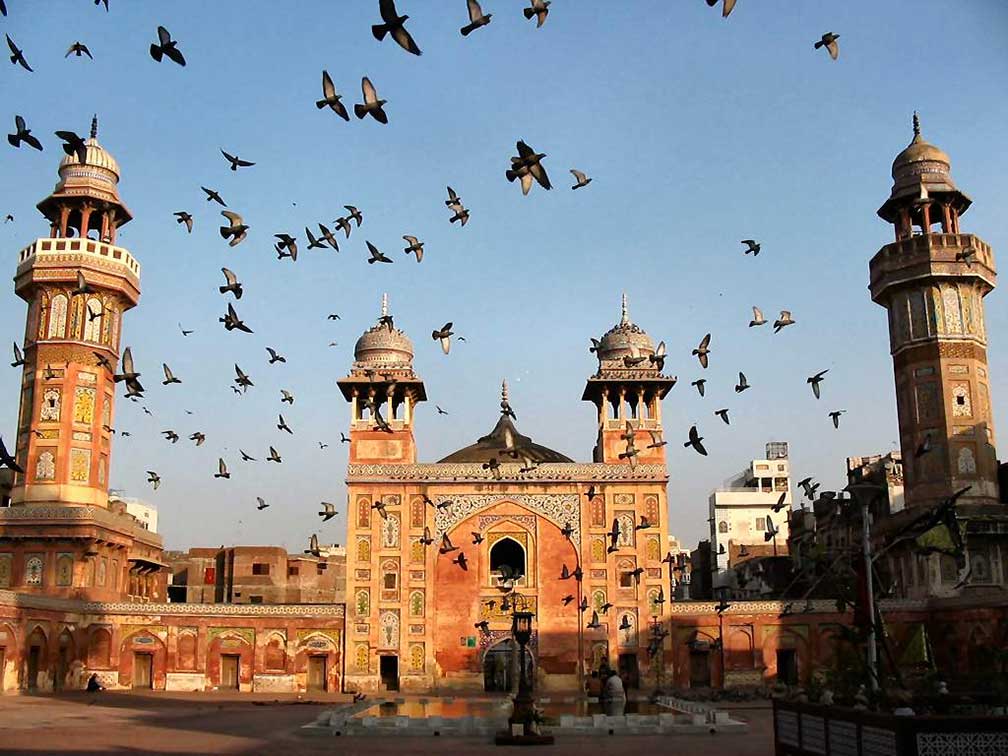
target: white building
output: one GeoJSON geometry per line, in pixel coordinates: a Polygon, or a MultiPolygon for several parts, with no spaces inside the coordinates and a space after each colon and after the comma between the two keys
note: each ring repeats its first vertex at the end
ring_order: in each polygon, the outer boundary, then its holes
{"type": "Polygon", "coordinates": [[[766,446],[765,458],[752,460],[748,466],[711,494],[709,500],[709,512],[712,558],[719,572],[728,568],[731,563],[747,553],[760,556],[772,554],[775,545],[779,555],[787,554],[788,516],[792,502],[787,442],[769,442],[766,446]],[[768,519],[778,531],[774,539],[766,540],[768,519]],[[784,505],[780,512],[771,511],[784,493],[784,505]]]}
{"type": "Polygon", "coordinates": [[[141,526],[153,533],[157,533],[158,519],[158,511],[154,506],[136,498],[123,496],[119,491],[109,490],[109,497],[110,507],[117,502],[124,507],[126,513],[135,517],[141,526]]]}

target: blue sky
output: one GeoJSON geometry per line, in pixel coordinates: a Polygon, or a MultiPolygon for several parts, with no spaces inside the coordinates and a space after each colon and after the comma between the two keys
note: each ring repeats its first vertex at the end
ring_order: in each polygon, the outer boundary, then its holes
{"type": "MultiPolygon", "coordinates": [[[[925,137],[951,154],[954,179],[975,201],[961,225],[1006,254],[1008,237],[1005,143],[1008,7],[999,0],[805,3],[741,0],[727,22],[700,0],[604,3],[555,0],[542,30],[523,19],[519,0],[486,0],[494,21],[465,39],[457,31],[467,20],[464,0],[399,0],[424,56],[417,58],[371,36],[378,2],[112,3],[109,14],[87,2],[10,0],[0,27],[22,47],[35,73],[0,64],[4,125],[21,113],[45,144],[45,152],[0,148],[0,213],[16,215],[0,232],[12,276],[17,251],[47,230],[34,205],[52,189],[61,155],[53,130],[85,131],[97,111],[101,141],[122,166],[121,195],[136,216],[119,237],[143,265],[141,304],[127,316],[124,337],[146,378],[152,418],[120,398],[116,426],[134,435],[114,443],[112,484],[158,505],[167,547],[241,542],[302,547],[313,531],[325,542],[343,542],[343,515],[320,527],[314,513],[321,498],[345,504],[346,448],[338,443],[349,412],[334,382],[349,369],[354,341],[376,316],[381,292],[389,291],[395,320],[415,340],[416,365],[431,401],[418,412],[416,431],[422,460],[433,461],[487,433],[495,422],[500,380],[507,376],[522,432],[577,459],[589,460],[595,435],[593,408],[579,397],[596,363],[586,346],[618,320],[620,292],[628,292],[632,319],[670,348],[666,371],[680,379],[665,402],[671,531],[693,545],[705,532],[707,494],[775,439],[790,441],[795,475],[815,475],[828,487],[842,484],[845,456],[889,451],[898,435],[885,314],[867,295],[868,260],[893,234],[874,213],[890,192],[890,161],[910,141],[910,113],[920,110],[925,137]],[[366,218],[340,252],[302,252],[297,264],[276,261],[271,234],[334,220],[346,204],[357,205],[366,218]],[[390,124],[343,120],[314,108],[324,67],[349,106],[360,99],[360,76],[368,74],[387,103],[390,124]],[[502,175],[519,137],[541,151],[556,189],[523,197],[502,175]],[[238,272],[247,292],[237,308],[256,334],[226,334],[216,322],[226,303],[217,291],[222,264],[238,272]],[[215,187],[252,227],[247,241],[232,250],[218,237],[219,207],[205,203],[199,185],[215,187]],[[160,23],[171,30],[189,66],[153,62],[146,51],[160,23]],[[707,330],[714,333],[706,399],[688,385],[702,373],[689,352],[707,330]],[[747,327],[753,304],[770,316],[789,308],[798,324],[779,334],[747,327]],[[464,229],[449,224],[443,201],[448,183],[461,194],[473,217],[464,229]],[[467,339],[446,358],[427,334],[449,319],[467,339]],[[283,466],[237,463],[239,445],[262,459],[271,442],[284,454],[283,466]],[[158,433],[166,428],[207,434],[205,446],[169,445],[158,433]],[[811,45],[827,29],[840,33],[841,58],[835,63],[811,45]],[[676,443],[695,422],[712,454],[704,459],[676,443]],[[257,384],[240,400],[228,389],[237,361],[257,384]],[[403,233],[427,243],[422,265],[401,253],[403,233]],[[395,265],[367,266],[365,238],[395,258],[395,265]],[[227,170],[220,148],[258,163],[236,174],[227,170]],[[62,57],[77,38],[89,46],[96,61],[62,57]],[[166,361],[185,383],[162,390],[160,362],[166,361]],[[589,188],[570,192],[572,166],[595,178],[589,188]],[[829,367],[818,403],[804,378],[829,367]],[[232,460],[232,480],[213,480],[218,454],[232,460]],[[759,258],[743,256],[738,240],[753,237],[764,244],[759,258]],[[173,222],[176,209],[196,215],[191,237],[173,222]],[[741,368],[755,388],[738,398],[731,389],[741,368]],[[266,344],[287,354],[287,366],[266,366],[266,344]],[[165,482],[156,494],[144,483],[146,469],[157,469],[165,482]],[[280,410],[297,434],[292,439],[274,428],[280,410]],[[292,409],[278,403],[282,386],[298,397],[292,409]],[[730,429],[711,414],[724,405],[731,409],[730,429]],[[825,413],[847,409],[837,432],[825,413]],[[274,506],[256,513],[257,494],[274,506]],[[177,322],[197,332],[183,340],[177,322]]],[[[1008,375],[1008,304],[998,289],[986,300],[992,375],[1008,375]]],[[[20,370],[0,373],[2,435],[13,436],[20,370]]],[[[9,340],[22,340],[25,306],[10,290],[0,301],[9,340]]],[[[994,383],[995,427],[1006,433],[1005,398],[994,383]]]]}

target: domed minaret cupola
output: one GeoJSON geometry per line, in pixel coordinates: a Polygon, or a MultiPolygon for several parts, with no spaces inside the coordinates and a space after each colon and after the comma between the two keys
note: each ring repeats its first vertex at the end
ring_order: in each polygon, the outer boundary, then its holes
{"type": "Polygon", "coordinates": [[[663,375],[664,363],[664,346],[663,341],[657,353],[652,340],[644,330],[629,319],[627,297],[623,294],[621,321],[604,334],[592,347],[598,360],[598,371],[587,381],[582,400],[594,402],[598,413],[599,433],[593,456],[594,462],[627,463],[618,455],[626,450],[625,434],[627,420],[642,435],[634,441],[638,451],[635,463],[665,464],[664,446],[658,445],[647,448],[653,443],[649,431],[662,436],[661,401],[676,382],[676,378],[663,375]]]}
{"type": "Polygon", "coordinates": [[[417,460],[413,428],[413,409],[418,402],[426,401],[425,386],[413,371],[413,344],[405,333],[394,326],[393,318],[388,309],[388,295],[382,297],[381,314],[376,324],[363,333],[356,343],[354,353],[355,359],[349,375],[336,383],[351,406],[350,431],[350,463],[413,463],[417,460]]]}
{"type": "Polygon", "coordinates": [[[140,296],[140,266],[127,249],[116,245],[117,229],[132,218],[118,194],[119,167],[114,158],[98,143],[96,117],[86,144],[85,160],[82,164],[76,154],[64,157],[59,166],[59,180],[52,193],[36,206],[50,223],[49,236],[40,238],[19,252],[14,291],[29,304],[24,343],[25,358],[16,455],[26,472],[16,478],[12,494],[12,503],[77,504],[107,506],[108,468],[113,422],[114,386],[111,373],[119,358],[122,313],[136,305],[140,296]]]}
{"type": "Polygon", "coordinates": [[[996,286],[996,275],[991,247],[976,235],[960,233],[960,218],[972,202],[952,181],[949,155],[922,138],[919,117],[914,113],[912,142],[893,161],[891,194],[877,214],[895,227],[895,242],[883,246],[870,261],[870,288],[873,301],[888,309],[891,353],[893,357],[907,506],[931,505],[961,488],[972,486],[963,500],[989,504],[998,500],[997,473],[987,359],[983,298],[996,286]]]}

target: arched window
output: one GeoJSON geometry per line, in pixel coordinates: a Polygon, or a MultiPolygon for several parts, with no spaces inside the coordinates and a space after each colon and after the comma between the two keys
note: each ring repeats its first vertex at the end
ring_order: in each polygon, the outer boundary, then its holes
{"type": "Polygon", "coordinates": [[[51,339],[56,338],[63,338],[66,331],[66,324],[68,305],[68,300],[66,296],[62,294],[58,294],[52,298],[50,306],[49,322],[47,334],[47,338],[51,339]]]}
{"type": "Polygon", "coordinates": [[[88,666],[95,668],[108,668],[110,665],[111,637],[109,631],[103,628],[99,628],[92,633],[89,640],[88,653],[88,666]]]}
{"type": "Polygon", "coordinates": [[[526,572],[526,558],[525,549],[515,540],[511,538],[502,538],[494,544],[490,551],[490,569],[492,576],[505,566],[509,569],[512,576],[524,576],[526,572]]]}
{"type": "Polygon", "coordinates": [[[197,641],[195,634],[191,633],[181,634],[178,641],[177,663],[179,669],[186,670],[192,670],[196,669],[196,663],[197,641]]]}
{"type": "Polygon", "coordinates": [[[89,298],[86,303],[85,321],[84,328],[84,340],[96,343],[101,343],[102,322],[104,312],[102,302],[96,298],[89,298]]]}
{"type": "Polygon", "coordinates": [[[42,585],[43,561],[41,557],[37,556],[33,556],[26,561],[25,570],[25,583],[29,585],[42,585]]]}

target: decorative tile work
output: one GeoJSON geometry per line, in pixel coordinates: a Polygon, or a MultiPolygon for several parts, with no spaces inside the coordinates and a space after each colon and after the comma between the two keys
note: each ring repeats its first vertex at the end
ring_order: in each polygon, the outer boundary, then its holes
{"type": "Polygon", "coordinates": [[[381,610],[379,617],[379,647],[385,649],[395,649],[399,648],[399,644],[400,624],[398,611],[394,610],[381,610]]]}
{"type": "Polygon", "coordinates": [[[47,450],[40,453],[37,460],[35,479],[39,481],[55,480],[55,463],[55,459],[53,451],[47,450]]]}
{"type": "Polygon", "coordinates": [[[96,396],[96,389],[77,386],[75,389],[74,398],[74,404],[73,421],[77,423],[90,425],[93,421],[96,396]]]}
{"type": "Polygon", "coordinates": [[[71,448],[71,480],[75,482],[87,483],[89,479],[91,459],[91,451],[85,449],[71,448]]]}
{"type": "Polygon", "coordinates": [[[667,482],[668,476],[665,465],[651,464],[631,466],[599,463],[544,463],[525,473],[519,472],[523,464],[506,462],[499,467],[500,478],[495,477],[491,471],[485,469],[478,463],[362,464],[349,464],[347,471],[347,481],[351,483],[360,482],[430,481],[441,480],[454,482],[471,481],[529,480],[559,482],[636,481],[648,481],[667,482]]]}
{"type": "Polygon", "coordinates": [[[478,531],[483,532],[490,527],[502,521],[510,521],[519,523],[531,530],[535,530],[536,517],[533,515],[509,514],[507,515],[493,514],[491,515],[481,515],[478,519],[478,531]]]}
{"type": "Polygon", "coordinates": [[[514,502],[545,517],[562,529],[568,522],[574,531],[571,537],[575,544],[580,544],[580,518],[579,514],[580,497],[576,494],[517,494],[504,496],[495,494],[474,494],[454,497],[454,505],[446,510],[438,510],[435,516],[435,525],[438,532],[448,532],[457,524],[481,510],[502,502],[514,502]]]}
{"type": "Polygon", "coordinates": [[[59,388],[50,386],[44,389],[42,403],[40,409],[39,421],[59,422],[60,412],[61,393],[59,388]]]}

